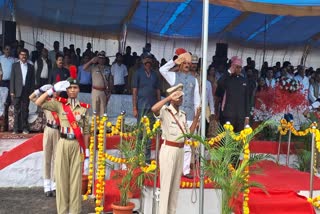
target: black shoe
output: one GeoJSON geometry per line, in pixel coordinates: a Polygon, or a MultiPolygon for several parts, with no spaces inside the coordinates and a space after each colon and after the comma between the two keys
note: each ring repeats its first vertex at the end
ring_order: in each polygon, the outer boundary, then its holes
{"type": "Polygon", "coordinates": [[[52,197],[52,192],[51,191],[47,191],[46,193],[45,191],[45,196],[48,197],[52,197]]]}
{"type": "Polygon", "coordinates": [[[189,173],[189,174],[184,175],[182,176],[189,179],[193,179],[193,175],[189,173]]]}
{"type": "Polygon", "coordinates": [[[53,190],[52,193],[52,197],[56,197],[56,190],[53,190]]]}

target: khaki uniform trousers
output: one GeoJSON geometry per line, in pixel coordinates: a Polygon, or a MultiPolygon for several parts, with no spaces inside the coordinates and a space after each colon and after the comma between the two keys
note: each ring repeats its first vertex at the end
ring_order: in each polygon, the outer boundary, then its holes
{"type": "Polygon", "coordinates": [[[184,156],[184,149],[170,146],[162,144],[159,157],[160,165],[160,197],[159,214],[175,214],[177,205],[178,195],[180,187],[180,182],[183,168],[184,156]]]}
{"type": "Polygon", "coordinates": [[[79,214],[81,211],[81,202],[82,198],[81,193],[81,184],[82,180],[81,171],[81,165],[82,167],[80,148],[79,144],[77,140],[69,140],[60,138],[57,145],[56,152],[55,168],[56,188],[56,194],[57,214],[69,214],[67,213],[75,214],[79,214]]]}
{"type": "MultiPolygon", "coordinates": [[[[51,181],[51,183],[54,182],[54,166],[56,150],[56,146],[60,137],[60,134],[58,129],[51,128],[47,126],[46,126],[44,130],[43,138],[43,142],[44,162],[44,179],[47,179],[51,181]]],[[[45,191],[55,190],[54,188],[52,189],[45,189],[45,191]]]]}
{"type": "Polygon", "coordinates": [[[92,89],[92,109],[97,112],[97,115],[103,116],[104,112],[105,114],[105,110],[107,103],[107,97],[104,91],[97,90],[93,88],[92,89]]]}

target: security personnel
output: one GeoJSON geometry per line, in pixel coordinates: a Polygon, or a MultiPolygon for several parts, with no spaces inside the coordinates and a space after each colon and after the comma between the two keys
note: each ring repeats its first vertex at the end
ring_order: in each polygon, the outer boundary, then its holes
{"type": "Polygon", "coordinates": [[[84,70],[91,73],[92,77],[92,106],[93,110],[97,112],[98,115],[103,116],[106,111],[106,108],[109,100],[111,96],[112,85],[113,79],[111,73],[111,71],[109,67],[105,65],[106,63],[106,58],[105,53],[106,52],[102,51],[98,53],[98,56],[93,58],[83,66],[84,70]]]}
{"type": "MultiPolygon", "coordinates": [[[[60,133],[59,129],[60,123],[57,113],[46,110],[42,112],[44,112],[46,119],[46,126],[44,130],[43,137],[43,143],[44,165],[44,192],[46,197],[56,196],[56,186],[54,178],[54,167],[56,148],[57,143],[60,137],[60,133]]],[[[34,103],[40,95],[54,86],[47,84],[34,91],[28,98],[34,103]]],[[[55,93],[54,96],[55,98],[55,93]]],[[[57,98],[60,99],[62,98],[57,98]]]]}
{"type": "Polygon", "coordinates": [[[181,177],[183,169],[184,153],[184,138],[181,138],[182,134],[193,133],[197,125],[200,114],[200,108],[198,108],[189,131],[187,124],[187,117],[185,112],[179,109],[183,101],[183,84],[179,84],[168,89],[169,96],[158,102],[152,107],[152,111],[161,120],[162,136],[164,142],[161,147],[159,158],[160,163],[160,201],[159,214],[175,214],[176,212],[177,201],[181,177]],[[168,102],[170,102],[169,106],[164,105],[168,102]]]}
{"type": "MultiPolygon", "coordinates": [[[[69,213],[78,214],[81,212],[81,181],[82,177],[81,175],[82,161],[84,150],[87,158],[89,155],[88,145],[89,139],[89,118],[87,110],[90,106],[88,104],[80,103],[77,98],[79,91],[79,84],[77,79],[71,75],[71,77],[66,81],[62,81],[55,84],[54,87],[43,94],[36,100],[36,104],[47,110],[57,112],[60,122],[60,138],[57,144],[55,166],[55,175],[57,188],[56,192],[57,214],[64,214],[69,213]],[[69,99],[59,101],[55,100],[47,101],[48,96],[52,96],[54,91],[59,92],[63,91],[66,90],[69,99]]],[[[87,164],[83,167],[87,170],[87,164]]]]}

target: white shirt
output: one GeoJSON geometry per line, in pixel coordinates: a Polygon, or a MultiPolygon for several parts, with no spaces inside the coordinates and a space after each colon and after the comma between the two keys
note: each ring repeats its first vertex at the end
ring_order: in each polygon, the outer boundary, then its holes
{"type": "Polygon", "coordinates": [[[304,94],[306,90],[307,92],[309,89],[309,81],[308,77],[305,76],[303,77],[299,75],[296,75],[294,79],[301,84],[302,84],[303,88],[301,89],[304,94]]]}
{"type": "Polygon", "coordinates": [[[111,73],[114,79],[114,85],[124,85],[125,83],[125,77],[128,76],[128,72],[126,66],[123,64],[119,65],[116,63],[111,66],[111,73]]]}
{"type": "Polygon", "coordinates": [[[266,78],[265,79],[266,85],[269,87],[274,88],[275,87],[275,83],[276,83],[275,79],[273,78],[270,80],[266,78]]]}
{"type": "MultiPolygon", "coordinates": [[[[173,72],[169,70],[175,66],[175,64],[173,60],[170,60],[165,64],[162,66],[161,66],[159,70],[161,74],[166,80],[169,84],[171,86],[173,86],[175,84],[176,78],[176,72],[173,72]]],[[[194,98],[194,109],[196,113],[197,106],[198,108],[200,105],[200,100],[199,85],[197,80],[195,77],[195,81],[194,98]]]]}
{"type": "MultiPolygon", "coordinates": [[[[47,79],[48,77],[48,65],[46,61],[46,59],[45,61],[42,57],[41,59],[43,63],[43,67],[40,75],[40,78],[47,79]]],[[[37,65],[38,67],[38,65],[37,60],[34,66],[36,72],[38,68],[37,65]]]]}
{"type": "Polygon", "coordinates": [[[22,63],[20,60],[20,66],[22,74],[23,82],[23,86],[25,86],[27,72],[28,70],[28,63],[26,62],[27,63],[22,63]]]}
{"type": "Polygon", "coordinates": [[[3,56],[0,56],[0,74],[4,75],[2,76],[2,80],[10,80],[12,64],[16,62],[16,59],[12,57],[6,57],[5,55],[1,55],[3,56]]]}

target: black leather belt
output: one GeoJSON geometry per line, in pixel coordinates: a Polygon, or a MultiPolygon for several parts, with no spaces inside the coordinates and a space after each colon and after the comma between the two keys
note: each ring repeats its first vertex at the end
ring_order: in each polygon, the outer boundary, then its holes
{"type": "Polygon", "coordinates": [[[67,134],[62,133],[61,132],[60,137],[68,140],[75,140],[76,138],[76,137],[73,133],[67,134]]]}
{"type": "Polygon", "coordinates": [[[60,126],[56,124],[52,124],[48,123],[45,125],[47,126],[54,129],[59,129],[60,127],[60,126]]]}

